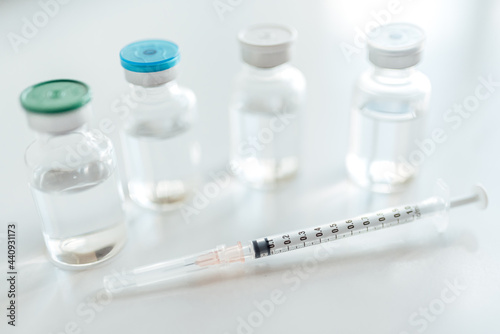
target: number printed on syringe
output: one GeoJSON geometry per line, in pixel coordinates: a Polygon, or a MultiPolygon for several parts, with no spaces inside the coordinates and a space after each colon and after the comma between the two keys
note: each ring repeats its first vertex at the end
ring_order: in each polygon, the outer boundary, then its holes
{"type": "Polygon", "coordinates": [[[277,254],[322,243],[336,240],[362,233],[381,229],[395,225],[407,223],[419,219],[421,215],[420,210],[417,205],[408,205],[369,214],[360,217],[306,229],[293,232],[288,234],[271,236],[267,238],[270,251],[269,255],[277,254]]]}

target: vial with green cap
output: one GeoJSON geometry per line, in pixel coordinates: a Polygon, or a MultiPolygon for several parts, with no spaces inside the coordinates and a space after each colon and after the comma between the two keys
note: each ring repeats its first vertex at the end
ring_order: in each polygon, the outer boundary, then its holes
{"type": "Polygon", "coordinates": [[[110,140],[99,131],[89,130],[87,124],[91,111],[90,101],[91,95],[89,87],[82,82],[71,80],[54,80],[40,83],[25,89],[20,96],[21,103],[26,112],[29,126],[37,133],[37,139],[26,149],[25,160],[29,174],[29,183],[42,223],[42,230],[51,260],[63,268],[85,268],[109,259],[120,251],[126,240],[125,216],[122,206],[123,198],[116,171],[116,163],[114,149],[110,140]]]}
{"type": "Polygon", "coordinates": [[[232,136],[231,145],[231,161],[233,169],[239,179],[249,186],[260,189],[272,189],[282,182],[295,176],[299,164],[300,128],[300,118],[304,110],[306,82],[301,71],[289,63],[291,56],[291,49],[297,35],[296,30],[289,26],[272,24],[262,24],[252,26],[238,34],[240,44],[243,66],[236,78],[230,105],[230,112],[232,136]]]}
{"type": "Polygon", "coordinates": [[[360,77],[354,93],[351,114],[350,142],[346,162],[348,173],[354,182],[375,192],[389,193],[403,190],[416,173],[423,156],[414,157],[415,152],[420,153],[418,143],[423,133],[431,88],[430,82],[426,75],[415,68],[422,56],[425,38],[423,31],[415,25],[403,23],[393,23],[375,29],[368,36],[367,44],[369,59],[373,66],[360,77]]]}
{"type": "Polygon", "coordinates": [[[179,48],[175,43],[164,40],[143,40],[125,46],[120,52],[121,64],[125,72],[125,77],[129,84],[129,92],[132,102],[130,110],[123,118],[123,142],[129,195],[132,200],[141,206],[153,210],[166,211],[178,208],[192,193],[198,181],[198,167],[200,159],[200,150],[194,129],[196,114],[196,98],[192,91],[179,85],[176,81],[180,57],[179,48]]]}

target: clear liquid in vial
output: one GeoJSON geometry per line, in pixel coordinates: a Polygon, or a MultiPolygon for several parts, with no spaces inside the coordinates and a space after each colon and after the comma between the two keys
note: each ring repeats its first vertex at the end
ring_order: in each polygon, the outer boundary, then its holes
{"type": "Polygon", "coordinates": [[[236,120],[236,138],[233,150],[233,157],[239,169],[237,175],[242,181],[255,188],[262,189],[272,189],[282,182],[294,177],[298,169],[299,122],[295,109],[285,113],[277,114],[248,109],[234,109],[233,116],[236,120]]]}
{"type": "Polygon", "coordinates": [[[200,149],[193,132],[188,126],[181,126],[166,128],[161,126],[155,127],[149,124],[140,124],[124,133],[124,140],[127,148],[126,153],[128,173],[128,186],[130,197],[141,206],[155,210],[161,210],[166,211],[178,208],[192,193],[197,180],[196,168],[200,158],[200,149]]]}
{"type": "Polygon", "coordinates": [[[361,110],[357,109],[353,111],[350,148],[346,160],[347,169],[351,177],[355,182],[376,192],[387,193],[403,190],[416,173],[416,168],[408,162],[409,154],[417,148],[414,143],[421,131],[422,121],[415,118],[415,111],[407,105],[400,103],[392,103],[396,107],[390,112],[383,112],[379,110],[366,107],[361,110]]]}
{"type": "Polygon", "coordinates": [[[118,190],[117,178],[114,172],[114,168],[100,161],[95,161],[88,164],[77,171],[71,170],[58,169],[35,171],[35,177],[31,186],[32,192],[44,225],[44,238],[52,260],[57,264],[64,267],[84,267],[98,263],[108,259],[115,255],[124,246],[126,239],[126,233],[125,218],[122,206],[122,197],[118,190]]]}

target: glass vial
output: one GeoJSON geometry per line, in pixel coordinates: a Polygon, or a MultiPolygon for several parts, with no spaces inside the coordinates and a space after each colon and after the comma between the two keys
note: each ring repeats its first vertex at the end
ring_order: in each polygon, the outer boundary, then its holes
{"type": "Polygon", "coordinates": [[[350,140],[346,164],[349,175],[354,182],[375,192],[389,193],[403,190],[416,173],[418,166],[407,162],[413,151],[418,149],[416,142],[420,139],[423,132],[431,87],[429,79],[415,68],[421,59],[425,37],[422,29],[410,24],[396,23],[376,28],[368,37],[368,55],[373,67],[361,75],[354,93],[351,116],[350,140]]]}
{"type": "Polygon", "coordinates": [[[231,131],[231,163],[237,177],[251,187],[262,189],[271,189],[281,182],[291,178],[296,174],[299,163],[300,125],[299,118],[304,107],[306,83],[303,75],[299,70],[288,63],[291,57],[291,48],[297,34],[293,28],[279,25],[255,25],[242,32],[238,35],[244,64],[235,81],[230,107],[231,131]]]}
{"type": "Polygon", "coordinates": [[[122,208],[123,198],[116,171],[116,163],[114,149],[110,140],[99,131],[87,131],[86,121],[90,114],[90,91],[87,85],[79,81],[67,80],[56,80],[39,83],[24,90],[21,96],[21,104],[27,112],[28,123],[33,130],[37,132],[37,140],[26,149],[25,159],[29,175],[29,183],[42,223],[42,229],[46,245],[51,259],[58,265],[65,268],[84,268],[111,258],[122,248],[126,240],[125,216],[122,208]]]}
{"type": "Polygon", "coordinates": [[[193,129],[196,115],[196,98],[192,91],[179,85],[176,80],[180,56],[178,46],[173,42],[161,40],[144,40],[127,45],[120,52],[121,63],[130,88],[129,92],[132,108],[123,121],[123,142],[129,194],[131,199],[142,207],[155,210],[166,211],[178,208],[192,193],[198,180],[198,167],[200,159],[200,149],[193,129]]]}

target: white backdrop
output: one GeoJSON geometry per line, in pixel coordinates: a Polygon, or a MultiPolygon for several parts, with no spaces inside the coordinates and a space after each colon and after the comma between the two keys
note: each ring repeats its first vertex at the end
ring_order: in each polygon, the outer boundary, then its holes
{"type": "MultiPolygon", "coordinates": [[[[493,1],[411,0],[389,1],[222,0],[160,1],[70,1],[47,7],[51,1],[0,0],[0,92],[1,100],[0,229],[0,271],[6,275],[5,239],[8,221],[18,223],[19,251],[18,316],[16,329],[6,325],[7,280],[0,279],[1,333],[255,333],[328,331],[334,333],[493,333],[500,327],[500,275],[498,234],[499,156],[500,86],[491,86],[491,94],[466,117],[453,113],[453,105],[473,102],[475,91],[482,79],[500,82],[499,2],[493,1]],[[228,101],[232,79],[240,65],[236,33],[247,25],[264,22],[287,23],[300,31],[292,62],[305,73],[308,83],[308,104],[303,123],[302,168],[298,179],[272,193],[247,190],[235,181],[222,189],[198,214],[187,221],[178,213],[158,215],[129,206],[130,240],[118,258],[98,268],[81,272],[68,272],[56,268],[47,260],[36,209],[26,184],[23,153],[33,137],[17,99],[21,91],[29,85],[50,79],[71,78],[87,82],[93,89],[94,124],[107,117],[120,122],[112,107],[121,104],[125,83],[118,55],[122,46],[142,38],[168,38],[180,44],[182,54],[180,83],[192,88],[198,96],[204,174],[223,170],[228,160],[228,101]],[[348,134],[350,94],[356,77],[368,66],[365,49],[359,44],[360,32],[378,21],[407,21],[421,26],[429,35],[421,70],[429,76],[433,85],[429,131],[441,127],[448,136],[426,159],[420,176],[407,192],[395,195],[373,195],[353,185],[346,178],[343,162],[348,134]],[[440,236],[425,222],[332,243],[330,256],[318,258],[312,248],[268,259],[175,287],[164,287],[126,297],[102,295],[102,276],[120,270],[204,250],[222,243],[230,243],[344,218],[389,205],[416,200],[431,194],[436,178],[443,177],[455,195],[467,192],[472,184],[480,181],[489,189],[491,204],[486,212],[471,207],[454,210],[448,231],[440,236]],[[456,117],[448,122],[443,116],[456,117]],[[342,49],[354,52],[347,56],[342,49]]],[[[117,129],[110,136],[120,152],[117,129]]]]}

